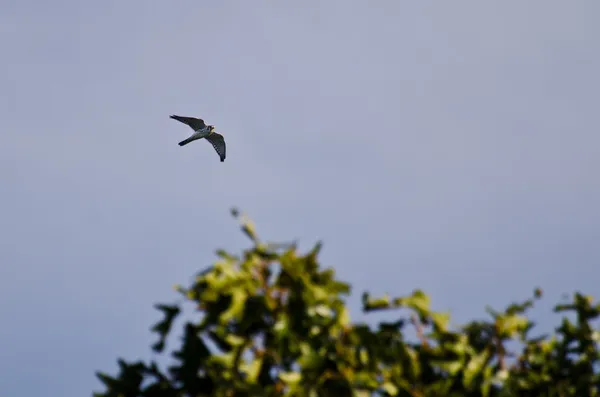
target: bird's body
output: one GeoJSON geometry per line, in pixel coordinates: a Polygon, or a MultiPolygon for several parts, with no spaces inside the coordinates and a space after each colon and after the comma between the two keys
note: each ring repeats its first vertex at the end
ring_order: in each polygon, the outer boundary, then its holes
{"type": "Polygon", "coordinates": [[[226,147],[224,139],[222,135],[217,133],[212,125],[206,125],[202,119],[200,119],[189,117],[184,117],[175,115],[171,115],[170,118],[174,119],[187,125],[194,130],[194,133],[188,138],[178,143],[180,147],[197,140],[204,138],[213,146],[220,158],[221,163],[226,159],[226,147]]]}
{"type": "Polygon", "coordinates": [[[179,146],[183,146],[193,141],[208,137],[210,135],[211,131],[205,130],[198,130],[188,138],[180,142],[179,141],[179,146]]]}

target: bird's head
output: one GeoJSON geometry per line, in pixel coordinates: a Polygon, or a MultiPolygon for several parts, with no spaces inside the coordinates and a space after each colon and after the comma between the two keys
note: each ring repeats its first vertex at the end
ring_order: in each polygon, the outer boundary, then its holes
{"type": "Polygon", "coordinates": [[[215,128],[213,125],[208,125],[208,127],[209,131],[213,132],[215,128]]]}

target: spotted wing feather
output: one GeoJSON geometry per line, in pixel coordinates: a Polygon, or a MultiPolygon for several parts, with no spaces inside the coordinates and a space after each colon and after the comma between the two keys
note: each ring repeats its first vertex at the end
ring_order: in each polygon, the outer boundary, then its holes
{"type": "Polygon", "coordinates": [[[223,136],[217,133],[212,133],[206,138],[212,145],[219,156],[221,162],[225,162],[224,161],[226,157],[226,146],[225,141],[223,136]]]}
{"type": "Polygon", "coordinates": [[[201,119],[190,117],[186,117],[174,115],[171,115],[170,118],[186,124],[195,131],[202,129],[204,129],[206,126],[203,120],[201,119]]]}

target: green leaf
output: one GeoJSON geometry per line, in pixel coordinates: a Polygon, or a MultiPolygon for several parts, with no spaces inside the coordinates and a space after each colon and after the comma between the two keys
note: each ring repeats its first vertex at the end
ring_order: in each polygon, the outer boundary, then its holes
{"type": "Polygon", "coordinates": [[[529,323],[528,318],[523,316],[517,315],[499,315],[496,320],[496,326],[498,330],[500,337],[510,337],[519,332],[525,329],[529,323]]]}
{"type": "Polygon", "coordinates": [[[244,363],[242,367],[242,371],[247,374],[247,381],[252,384],[256,383],[257,380],[260,373],[263,362],[263,357],[256,357],[249,363],[244,363]]]}
{"type": "Polygon", "coordinates": [[[397,395],[399,391],[398,389],[393,383],[389,382],[386,382],[382,384],[381,387],[387,394],[391,396],[395,396],[397,395]]]}
{"type": "Polygon", "coordinates": [[[438,329],[440,331],[447,331],[450,318],[450,314],[448,313],[442,313],[432,312],[431,315],[432,321],[434,325],[434,327],[438,329]]]}
{"type": "Polygon", "coordinates": [[[388,308],[390,304],[390,299],[387,294],[380,298],[370,298],[368,294],[363,294],[363,311],[369,311],[378,310],[388,308]]]}
{"type": "Polygon", "coordinates": [[[298,383],[302,380],[302,376],[300,373],[296,372],[280,372],[278,376],[281,380],[287,384],[294,384],[298,383]]]}
{"type": "Polygon", "coordinates": [[[246,342],[244,338],[234,334],[229,333],[231,334],[226,334],[225,338],[224,339],[228,345],[232,346],[233,347],[237,347],[241,346],[246,342]]]}
{"type": "Polygon", "coordinates": [[[232,208],[231,211],[232,216],[237,219],[241,226],[242,231],[256,244],[258,244],[258,239],[255,228],[254,223],[246,215],[242,213],[236,208],[232,208]]]}
{"type": "Polygon", "coordinates": [[[328,318],[332,317],[333,313],[332,309],[328,306],[324,304],[320,304],[315,307],[314,310],[315,313],[322,317],[328,318]]]}
{"type": "Polygon", "coordinates": [[[240,319],[243,313],[245,303],[247,298],[247,294],[242,288],[238,288],[233,290],[231,297],[231,303],[229,307],[226,311],[221,314],[220,319],[221,323],[227,323],[234,319],[240,319]]]}
{"type": "Polygon", "coordinates": [[[302,343],[300,346],[301,353],[301,357],[298,359],[298,363],[303,370],[314,370],[320,368],[321,365],[324,359],[321,355],[314,350],[306,343],[302,343]]]}
{"type": "Polygon", "coordinates": [[[474,356],[469,360],[465,369],[464,370],[463,379],[464,385],[468,388],[472,388],[475,377],[481,373],[488,359],[489,355],[488,351],[486,350],[474,356]]]}
{"type": "Polygon", "coordinates": [[[175,305],[163,305],[159,304],[154,307],[163,312],[164,318],[163,320],[155,324],[150,330],[159,334],[159,341],[155,343],[152,347],[154,351],[158,352],[162,352],[164,348],[166,338],[172,326],[173,321],[180,313],[180,308],[175,305]]]}
{"type": "Polygon", "coordinates": [[[343,306],[339,311],[338,320],[340,325],[345,326],[349,325],[351,321],[349,311],[346,306],[343,306]]]}
{"type": "Polygon", "coordinates": [[[427,318],[430,314],[430,297],[420,290],[415,290],[411,296],[400,298],[394,299],[394,306],[405,306],[411,308],[416,311],[421,319],[427,318]]]}

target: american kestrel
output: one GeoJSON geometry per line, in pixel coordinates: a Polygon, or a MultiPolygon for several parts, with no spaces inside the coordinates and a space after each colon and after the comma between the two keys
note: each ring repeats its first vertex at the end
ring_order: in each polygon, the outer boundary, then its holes
{"type": "Polygon", "coordinates": [[[170,118],[174,119],[187,125],[195,131],[189,138],[179,142],[179,146],[183,146],[193,141],[204,138],[211,143],[219,156],[221,162],[224,162],[226,155],[226,147],[224,138],[221,134],[214,132],[214,126],[210,125],[206,125],[202,119],[190,117],[184,117],[175,115],[171,115],[170,118]]]}

